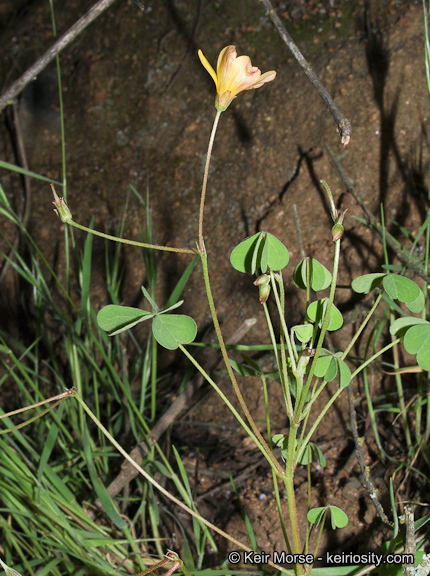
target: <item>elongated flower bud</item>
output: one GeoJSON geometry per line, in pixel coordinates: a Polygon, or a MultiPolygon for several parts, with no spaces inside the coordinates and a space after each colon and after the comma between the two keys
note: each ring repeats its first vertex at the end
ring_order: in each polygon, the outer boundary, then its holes
{"type": "Polygon", "coordinates": [[[270,294],[271,288],[269,284],[263,284],[259,286],[259,293],[260,303],[262,304],[266,303],[270,294]]]}

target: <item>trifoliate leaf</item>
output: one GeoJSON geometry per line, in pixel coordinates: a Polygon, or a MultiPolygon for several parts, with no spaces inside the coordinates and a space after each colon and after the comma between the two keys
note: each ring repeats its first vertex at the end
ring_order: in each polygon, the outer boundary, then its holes
{"type": "Polygon", "coordinates": [[[154,317],[154,314],[137,308],[115,305],[107,305],[98,312],[97,318],[97,322],[100,328],[106,331],[111,336],[118,334],[133,327],[139,323],[154,317]]]}

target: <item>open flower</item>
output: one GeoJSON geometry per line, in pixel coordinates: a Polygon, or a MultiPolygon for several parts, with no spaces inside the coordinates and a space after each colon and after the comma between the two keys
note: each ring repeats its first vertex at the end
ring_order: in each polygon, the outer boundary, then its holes
{"type": "Polygon", "coordinates": [[[275,79],[276,75],[276,71],[270,71],[262,74],[259,68],[252,66],[250,58],[244,55],[237,57],[236,47],[231,45],[224,48],[219,54],[216,73],[200,49],[198,52],[199,57],[203,65],[215,82],[217,93],[215,104],[216,108],[221,111],[225,111],[233,99],[242,91],[261,87],[264,83],[269,82],[275,79]]]}

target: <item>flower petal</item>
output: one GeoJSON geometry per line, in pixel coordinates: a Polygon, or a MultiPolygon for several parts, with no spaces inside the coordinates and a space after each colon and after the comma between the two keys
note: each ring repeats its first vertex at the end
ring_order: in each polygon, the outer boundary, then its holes
{"type": "Polygon", "coordinates": [[[229,66],[231,62],[235,60],[237,56],[236,48],[232,44],[223,49],[220,53],[218,57],[217,66],[217,73],[219,73],[221,69],[225,66],[229,66]]]}
{"type": "Polygon", "coordinates": [[[217,76],[214,70],[200,49],[198,51],[198,55],[202,64],[204,67],[209,73],[214,81],[217,88],[218,88],[217,76]]]}
{"type": "Polygon", "coordinates": [[[274,80],[277,74],[276,71],[269,71],[260,76],[257,83],[252,86],[252,88],[258,88],[262,86],[263,84],[274,80]]]}

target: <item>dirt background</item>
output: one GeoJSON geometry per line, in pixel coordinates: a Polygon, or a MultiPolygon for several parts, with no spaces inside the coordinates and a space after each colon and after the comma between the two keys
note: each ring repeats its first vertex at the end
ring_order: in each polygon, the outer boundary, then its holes
{"type": "MultiPolygon", "coordinates": [[[[391,1],[279,1],[274,4],[293,38],[354,129],[349,146],[343,149],[332,117],[275,31],[259,0],[146,1],[142,12],[131,1],[119,0],[61,54],[65,114],[68,202],[76,221],[87,225],[94,216],[96,229],[114,232],[130,195],[124,236],[138,239],[138,221],[144,222],[145,211],[128,192],[131,183],[142,195],[149,191],[157,243],[193,248],[197,238],[197,216],[206,150],[215,110],[213,82],[196,57],[199,47],[214,66],[221,48],[232,43],[264,71],[277,70],[276,80],[260,89],[241,94],[222,116],[213,154],[205,216],[210,267],[217,308],[227,338],[246,318],[257,317],[257,327],[244,338],[248,344],[267,340],[265,322],[252,279],[231,269],[229,258],[232,247],[259,228],[272,232],[290,249],[290,263],[285,275],[288,324],[298,323],[304,318],[301,298],[290,275],[301,258],[293,205],[297,208],[305,252],[330,268],[334,250],[328,204],[319,182],[322,178],[330,184],[337,207],[347,211],[339,283],[347,286],[354,276],[379,269],[382,259],[381,241],[357,218],[364,214],[339,178],[325,147],[331,148],[371,211],[378,217],[381,203],[392,233],[407,242],[390,222],[395,221],[415,234],[425,218],[427,172],[430,158],[427,128],[430,106],[425,80],[423,15],[421,2],[391,1]]],[[[183,446],[183,456],[191,473],[199,466],[197,492],[202,513],[241,540],[247,538],[236,500],[228,487],[211,492],[226,476],[226,470],[245,475],[239,482],[242,500],[263,550],[283,549],[268,469],[241,435],[231,417],[210,394],[171,431],[173,441],[183,446]]],[[[319,428],[315,440],[323,449],[329,466],[316,471],[312,505],[330,502],[349,512],[350,524],[322,543],[331,551],[374,551],[385,534],[359,481],[348,421],[348,402],[344,394],[319,428]]],[[[30,170],[61,181],[61,152],[55,68],[51,66],[21,94],[19,113],[30,170]]],[[[5,88],[53,43],[48,2],[38,0],[1,3],[1,78],[5,88]]],[[[52,211],[50,186],[33,181],[29,230],[50,255],[56,248],[62,253],[62,226],[52,211]]],[[[124,304],[144,306],[139,288],[146,278],[140,254],[134,248],[123,250],[124,304]]],[[[183,311],[194,316],[201,331],[211,324],[200,275],[194,274],[187,289],[183,311]]],[[[190,258],[161,254],[158,301],[162,306],[190,258]]],[[[93,4],[89,0],[55,1],[58,34],[64,32],[93,4]]],[[[98,307],[106,303],[103,243],[95,243],[93,302],[98,307]]],[[[241,384],[251,411],[264,430],[264,406],[260,383],[247,380],[241,384]]],[[[279,386],[270,382],[272,432],[287,431],[279,386]]],[[[15,163],[10,110],[5,112],[0,147],[2,159],[15,163]]],[[[2,170],[1,183],[19,210],[24,204],[20,178],[2,170]]],[[[391,471],[383,468],[370,438],[366,454],[382,494],[391,471]]],[[[339,290],[336,302],[343,312],[352,312],[358,303],[347,290],[339,290]]],[[[332,337],[334,345],[343,348],[357,325],[350,323],[332,337]]],[[[297,474],[297,500],[306,499],[306,476],[297,474]]],[[[361,433],[368,428],[365,406],[358,401],[361,433]]],[[[374,377],[386,391],[394,387],[394,379],[374,377]]],[[[169,355],[164,358],[170,369],[180,360],[169,355]]],[[[361,382],[354,383],[354,393],[359,401],[362,393],[361,382]]],[[[13,322],[13,315],[2,309],[5,324],[13,322]]],[[[14,236],[6,223],[1,224],[7,236],[14,236]]],[[[268,368],[272,360],[262,358],[268,368]]]]}

